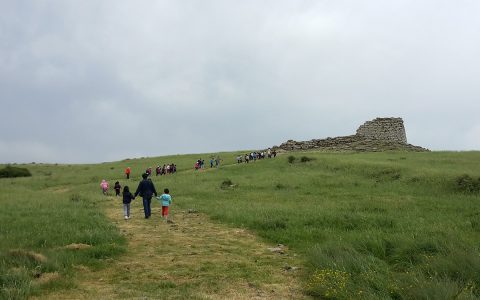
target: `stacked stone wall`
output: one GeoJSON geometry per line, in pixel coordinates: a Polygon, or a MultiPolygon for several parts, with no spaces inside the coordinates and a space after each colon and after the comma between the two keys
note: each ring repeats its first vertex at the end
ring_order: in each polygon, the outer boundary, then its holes
{"type": "Polygon", "coordinates": [[[278,151],[284,151],[307,150],[314,149],[328,151],[347,151],[370,152],[393,150],[418,151],[430,151],[427,149],[407,143],[406,133],[404,128],[404,124],[402,118],[378,118],[366,122],[358,128],[356,134],[354,135],[322,139],[315,139],[308,141],[298,141],[290,140],[278,146],[271,147],[278,151]]]}
{"type": "Polygon", "coordinates": [[[401,143],[407,143],[406,134],[403,121],[401,118],[377,118],[373,120],[366,122],[357,129],[356,135],[361,136],[368,138],[383,140],[401,143]]]}

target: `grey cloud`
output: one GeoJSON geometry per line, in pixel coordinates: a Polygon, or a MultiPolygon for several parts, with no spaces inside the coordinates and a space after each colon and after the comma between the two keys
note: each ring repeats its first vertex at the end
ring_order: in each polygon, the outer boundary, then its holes
{"type": "Polygon", "coordinates": [[[7,112],[0,121],[0,161],[23,161],[95,162],[129,157],[266,147],[290,139],[307,139],[350,134],[364,121],[380,116],[399,116],[405,119],[409,142],[438,150],[478,149],[480,123],[476,115],[480,111],[478,83],[480,42],[475,36],[480,26],[477,14],[480,4],[470,1],[412,1],[390,2],[372,1],[242,1],[163,1],[143,2],[117,1],[85,2],[48,1],[13,1],[0,3],[0,98],[2,110],[7,112]]]}

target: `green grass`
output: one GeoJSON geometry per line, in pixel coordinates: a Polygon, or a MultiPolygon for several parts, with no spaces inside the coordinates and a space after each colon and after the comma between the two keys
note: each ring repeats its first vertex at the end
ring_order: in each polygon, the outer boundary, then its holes
{"type": "Polygon", "coordinates": [[[125,242],[115,227],[107,221],[99,208],[101,199],[94,190],[90,190],[83,183],[76,184],[77,180],[69,181],[70,176],[66,167],[36,166],[33,177],[28,179],[0,179],[0,275],[0,299],[23,299],[30,295],[35,295],[43,289],[55,289],[75,286],[72,278],[75,272],[74,266],[82,265],[94,268],[101,266],[104,259],[117,256],[125,250],[125,242]],[[36,278],[40,279],[45,273],[59,273],[61,279],[48,284],[36,284],[36,278]],[[81,243],[93,246],[89,249],[80,251],[68,250],[63,247],[72,243],[81,243]],[[41,261],[28,253],[43,255],[46,259],[41,261]],[[51,175],[43,175],[47,170],[53,170],[51,175]]]}
{"type": "MultiPolygon", "coordinates": [[[[131,189],[135,189],[140,175],[147,167],[172,162],[178,165],[179,173],[172,176],[152,177],[158,189],[169,188],[173,197],[174,209],[195,209],[207,214],[216,221],[250,229],[270,242],[285,244],[306,259],[308,272],[304,280],[306,292],[315,297],[337,299],[357,298],[370,299],[477,299],[480,295],[480,199],[478,192],[458,189],[458,178],[466,174],[475,180],[480,177],[480,152],[443,152],[421,153],[388,152],[382,153],[337,153],[301,152],[241,165],[234,164],[237,153],[221,153],[224,165],[213,171],[193,171],[193,162],[199,158],[209,160],[210,154],[201,154],[139,159],[93,165],[27,165],[33,178],[0,179],[0,215],[1,285],[3,298],[22,298],[45,289],[63,288],[73,283],[69,282],[59,286],[37,287],[34,283],[34,271],[50,272],[57,271],[69,277],[74,265],[101,266],[102,259],[123,253],[124,241],[102,214],[99,182],[105,177],[112,183],[119,179],[124,186],[123,171],[128,166],[132,167],[131,189]],[[43,253],[48,259],[45,264],[8,254],[13,248],[43,253]],[[58,248],[70,243],[88,243],[96,246],[82,255],[58,248]]],[[[159,282],[159,288],[175,289],[175,284],[159,282]]]]}

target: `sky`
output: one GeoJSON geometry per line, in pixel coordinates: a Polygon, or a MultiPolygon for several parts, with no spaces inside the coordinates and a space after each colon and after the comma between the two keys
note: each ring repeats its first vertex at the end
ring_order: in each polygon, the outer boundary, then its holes
{"type": "Polygon", "coordinates": [[[25,162],[92,163],[140,157],[266,148],[292,139],[298,141],[354,134],[360,125],[377,117],[400,117],[404,120],[408,142],[434,150],[480,150],[480,0],[403,0],[395,1],[373,0],[258,1],[254,0],[232,1],[228,0],[142,1],[114,0],[92,1],[0,0],[0,163],[25,162]]]}

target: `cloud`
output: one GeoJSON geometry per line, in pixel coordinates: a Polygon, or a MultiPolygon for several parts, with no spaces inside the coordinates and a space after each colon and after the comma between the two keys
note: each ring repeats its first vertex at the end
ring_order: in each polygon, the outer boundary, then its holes
{"type": "Polygon", "coordinates": [[[475,115],[480,109],[477,99],[480,92],[478,84],[480,41],[475,38],[480,22],[475,13],[480,7],[477,2],[404,1],[400,2],[370,1],[242,1],[181,1],[132,2],[128,1],[71,2],[53,1],[14,1],[1,3],[0,38],[0,104],[7,112],[0,120],[2,145],[38,145],[19,152],[4,146],[2,160],[29,161],[36,157],[61,162],[95,162],[129,157],[268,147],[292,138],[298,140],[352,134],[359,125],[370,119],[389,116],[404,118],[410,142],[433,149],[471,149],[476,132],[475,115]]]}

